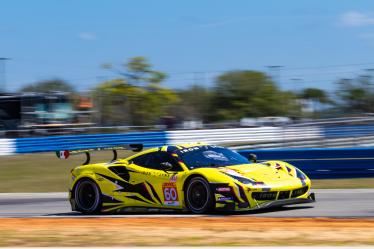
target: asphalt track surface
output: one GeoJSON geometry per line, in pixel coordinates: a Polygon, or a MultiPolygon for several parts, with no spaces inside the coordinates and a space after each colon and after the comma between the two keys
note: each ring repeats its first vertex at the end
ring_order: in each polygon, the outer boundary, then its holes
{"type": "MultiPolygon", "coordinates": [[[[316,195],[317,202],[284,207],[275,209],[268,209],[237,213],[229,213],[229,215],[239,215],[263,217],[342,217],[374,217],[374,189],[318,189],[313,191],[316,195]]],[[[89,217],[70,210],[70,206],[68,202],[66,193],[0,193],[0,217],[68,217],[72,218],[89,217]]],[[[100,215],[103,217],[168,217],[172,216],[181,217],[191,216],[192,214],[181,213],[170,211],[161,211],[157,211],[130,212],[112,215],[100,215]]],[[[227,213],[209,214],[212,215],[228,215],[227,213]]]]}

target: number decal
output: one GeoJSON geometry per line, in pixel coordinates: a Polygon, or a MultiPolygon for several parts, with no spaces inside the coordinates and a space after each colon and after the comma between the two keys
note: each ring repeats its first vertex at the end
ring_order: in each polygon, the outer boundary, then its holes
{"type": "Polygon", "coordinates": [[[179,201],[178,196],[176,184],[172,182],[168,182],[170,183],[164,183],[162,187],[163,187],[164,201],[164,205],[173,206],[177,206],[179,205],[179,201]]]}
{"type": "Polygon", "coordinates": [[[164,188],[164,193],[165,201],[176,201],[178,197],[177,194],[176,189],[174,188],[164,188]]]}

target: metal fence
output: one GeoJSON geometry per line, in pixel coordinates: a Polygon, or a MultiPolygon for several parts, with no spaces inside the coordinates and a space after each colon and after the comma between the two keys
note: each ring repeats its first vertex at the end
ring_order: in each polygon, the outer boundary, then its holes
{"type": "Polygon", "coordinates": [[[165,144],[176,144],[194,142],[204,142],[212,144],[224,145],[236,149],[254,149],[289,148],[330,148],[353,147],[367,147],[374,146],[374,125],[351,125],[349,126],[329,126],[325,127],[315,126],[264,127],[244,128],[214,129],[190,130],[139,132],[75,135],[54,136],[8,139],[0,139],[0,155],[23,153],[44,152],[70,148],[78,149],[82,148],[131,143],[142,143],[146,146],[155,146],[165,144]]]}
{"type": "Polygon", "coordinates": [[[132,132],[134,133],[114,134],[102,134],[90,135],[68,136],[56,136],[33,138],[23,138],[15,139],[15,154],[24,153],[28,153],[45,152],[63,150],[74,150],[87,148],[108,147],[118,145],[140,143],[147,147],[159,146],[167,143],[167,140],[165,132],[132,132]]]}
{"type": "Polygon", "coordinates": [[[335,130],[316,127],[290,127],[286,128],[272,127],[262,127],[260,128],[222,129],[177,131],[159,132],[133,132],[118,134],[109,134],[56,136],[10,139],[0,139],[0,155],[10,155],[22,153],[32,153],[89,148],[93,148],[136,143],[141,143],[148,147],[159,146],[167,144],[183,143],[200,141],[215,144],[221,144],[236,148],[251,148],[251,150],[243,150],[239,152],[246,156],[250,153],[257,153],[259,160],[285,160],[298,167],[313,178],[374,177],[374,148],[366,148],[362,146],[374,146],[374,135],[371,131],[371,127],[359,127],[343,130],[335,136],[335,130]],[[319,147],[325,146],[336,147],[350,147],[353,143],[356,148],[327,148],[309,149],[304,147],[310,146],[319,147]],[[298,149],[291,149],[298,146],[303,147],[298,149]],[[270,147],[273,149],[257,149],[270,147]]]}

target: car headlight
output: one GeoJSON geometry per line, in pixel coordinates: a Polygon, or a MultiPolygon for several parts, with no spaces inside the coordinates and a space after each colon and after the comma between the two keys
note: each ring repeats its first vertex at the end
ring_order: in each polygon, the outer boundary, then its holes
{"type": "Polygon", "coordinates": [[[295,167],[296,171],[296,177],[302,180],[303,180],[307,179],[306,175],[300,170],[299,169],[295,167]]]}
{"type": "Polygon", "coordinates": [[[252,180],[245,177],[240,176],[236,175],[233,175],[225,172],[224,174],[225,174],[236,180],[237,180],[242,183],[245,184],[250,184],[255,185],[256,182],[252,180]]]}

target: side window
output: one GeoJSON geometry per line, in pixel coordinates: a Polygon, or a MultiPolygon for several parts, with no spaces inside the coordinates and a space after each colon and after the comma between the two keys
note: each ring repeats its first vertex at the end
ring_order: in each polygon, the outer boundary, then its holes
{"type": "Polygon", "coordinates": [[[169,153],[165,152],[155,152],[151,161],[152,166],[151,164],[150,166],[154,169],[160,169],[162,168],[161,164],[166,162],[171,164],[173,166],[171,170],[172,171],[182,171],[182,169],[178,163],[169,153]]]}
{"type": "Polygon", "coordinates": [[[135,158],[132,160],[134,164],[144,167],[152,169],[156,169],[158,170],[162,168],[161,164],[166,162],[170,163],[173,167],[170,171],[182,171],[182,169],[178,163],[171,155],[166,152],[155,152],[147,154],[135,158]]]}
{"type": "Polygon", "coordinates": [[[152,157],[152,154],[154,153],[149,153],[151,154],[147,154],[136,157],[131,160],[134,164],[139,165],[137,166],[147,167],[147,166],[150,161],[152,157]]]}

